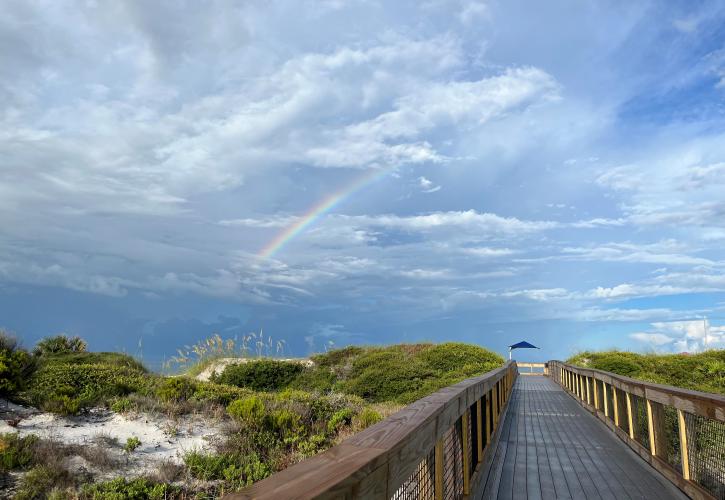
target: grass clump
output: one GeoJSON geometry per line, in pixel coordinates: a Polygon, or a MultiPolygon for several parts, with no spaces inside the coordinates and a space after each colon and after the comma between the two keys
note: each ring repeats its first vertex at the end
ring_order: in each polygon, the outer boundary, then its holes
{"type": "Polygon", "coordinates": [[[725,350],[710,350],[701,353],[693,354],[644,354],[622,351],[588,351],[582,352],[570,358],[566,362],[579,366],[607,371],[621,375],[652,382],[706,392],[725,394],[725,350]]]}

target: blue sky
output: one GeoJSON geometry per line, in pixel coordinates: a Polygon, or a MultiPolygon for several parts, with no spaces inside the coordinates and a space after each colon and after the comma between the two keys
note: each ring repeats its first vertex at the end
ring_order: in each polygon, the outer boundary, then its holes
{"type": "Polygon", "coordinates": [[[16,332],[28,346],[43,336],[64,331],[86,337],[93,349],[125,349],[155,363],[180,347],[215,333],[230,337],[260,330],[287,343],[288,354],[302,355],[334,345],[457,340],[479,343],[504,353],[506,345],[525,339],[541,345],[541,351],[520,355],[528,359],[562,358],[587,347],[673,352],[723,346],[725,337],[725,10],[721,2],[596,2],[299,0],[294,2],[7,2],[0,13],[0,325],[16,332]],[[286,231],[309,222],[270,256],[263,252],[286,231]],[[341,193],[328,211],[308,220],[303,216],[341,193]]]}

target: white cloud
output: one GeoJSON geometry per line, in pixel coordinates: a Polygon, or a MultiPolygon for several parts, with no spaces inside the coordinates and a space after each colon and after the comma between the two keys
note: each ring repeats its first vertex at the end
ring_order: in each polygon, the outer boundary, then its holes
{"type": "Polygon", "coordinates": [[[431,181],[425,177],[422,176],[418,178],[418,183],[420,188],[422,192],[427,193],[433,193],[439,191],[442,187],[436,185],[431,181]]]}
{"type": "Polygon", "coordinates": [[[669,336],[659,333],[638,332],[630,334],[630,338],[638,341],[656,346],[661,346],[672,343],[675,339],[669,336]]]}

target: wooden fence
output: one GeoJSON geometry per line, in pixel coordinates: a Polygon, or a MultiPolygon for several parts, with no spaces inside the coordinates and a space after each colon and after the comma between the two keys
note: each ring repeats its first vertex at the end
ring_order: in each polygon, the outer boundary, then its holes
{"type": "Polygon", "coordinates": [[[518,371],[520,375],[548,375],[548,363],[522,362],[517,362],[518,371]]]}
{"type": "Polygon", "coordinates": [[[494,454],[513,385],[518,375],[516,362],[509,361],[503,367],[443,389],[406,407],[390,417],[349,438],[331,449],[279,472],[236,494],[228,495],[229,499],[332,498],[358,499],[369,498],[385,498],[397,500],[420,499],[460,499],[478,487],[494,454]]]}
{"type": "Polygon", "coordinates": [[[582,405],[593,413],[643,458],[692,498],[716,498],[725,499],[725,397],[716,395],[645,382],[598,370],[581,368],[551,360],[548,364],[550,376],[574,396],[582,405]]]}

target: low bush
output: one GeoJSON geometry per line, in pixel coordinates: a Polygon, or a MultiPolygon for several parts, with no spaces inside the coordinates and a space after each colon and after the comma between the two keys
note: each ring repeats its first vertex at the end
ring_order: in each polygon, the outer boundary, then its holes
{"type": "Polygon", "coordinates": [[[134,452],[137,448],[141,446],[141,442],[137,437],[133,436],[128,438],[124,446],[124,450],[128,453],[130,453],[134,452]]]}
{"type": "Polygon", "coordinates": [[[264,404],[260,398],[255,396],[251,396],[246,398],[233,401],[227,408],[227,412],[231,417],[248,426],[257,428],[262,426],[265,415],[265,408],[264,404]]]}
{"type": "Polygon", "coordinates": [[[7,434],[0,434],[0,469],[5,471],[26,468],[34,463],[35,450],[39,439],[34,435],[29,435],[21,438],[18,433],[9,433],[7,434]]]}
{"type": "Polygon", "coordinates": [[[144,373],[132,368],[103,364],[69,364],[55,360],[51,362],[43,363],[34,374],[24,395],[31,404],[44,410],[65,414],[75,414],[80,410],[103,402],[114,397],[125,396],[133,392],[147,391],[152,382],[152,378],[144,373]]]}
{"type": "Polygon", "coordinates": [[[86,342],[78,336],[70,337],[62,334],[56,336],[48,337],[41,340],[37,343],[32,353],[37,356],[45,356],[61,354],[78,353],[85,352],[87,347],[86,342]]]}
{"type": "Polygon", "coordinates": [[[272,471],[267,465],[262,462],[256,453],[244,454],[225,453],[221,454],[190,452],[185,455],[184,461],[191,475],[196,478],[207,481],[212,480],[225,480],[235,489],[247,486],[270,475],[272,471]]]}
{"type": "Polygon", "coordinates": [[[294,362],[280,361],[264,359],[256,361],[227,365],[221,374],[214,378],[214,382],[248,388],[257,391],[274,391],[283,389],[289,386],[292,381],[303,372],[304,368],[302,364],[294,362]]]}
{"type": "Polygon", "coordinates": [[[130,480],[123,478],[117,478],[112,480],[98,483],[84,485],[81,489],[79,497],[83,500],[162,500],[176,497],[181,492],[179,488],[168,484],[157,483],[145,478],[138,478],[130,480]]]}
{"type": "Polygon", "coordinates": [[[33,500],[47,498],[63,489],[69,488],[74,486],[74,479],[66,470],[61,467],[56,467],[45,465],[38,465],[26,473],[22,478],[14,497],[15,500],[33,500]]]}
{"type": "Polygon", "coordinates": [[[197,382],[187,377],[170,377],[162,379],[155,392],[157,397],[163,401],[170,402],[181,402],[190,399],[195,393],[197,389],[197,382]]]}
{"type": "Polygon", "coordinates": [[[0,330],[0,396],[5,397],[13,397],[25,387],[26,382],[35,368],[35,362],[30,354],[25,350],[19,347],[16,339],[7,332],[0,330]]]}

